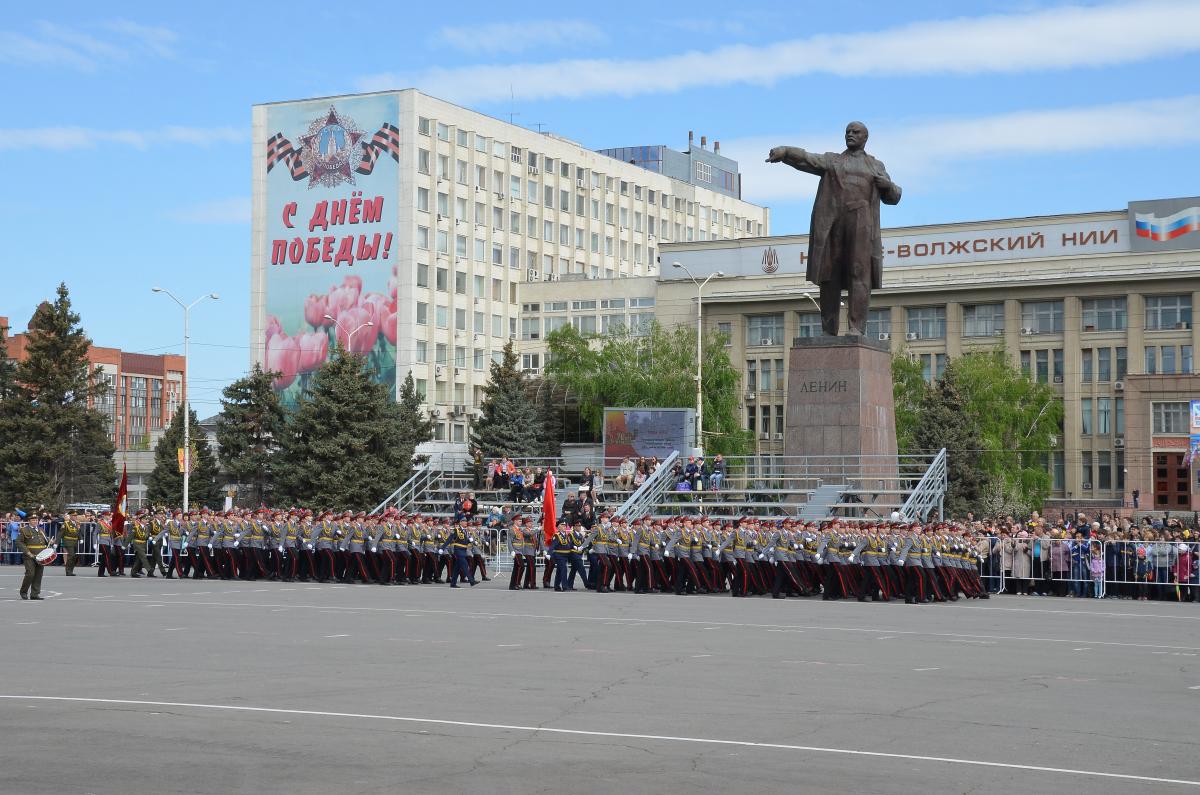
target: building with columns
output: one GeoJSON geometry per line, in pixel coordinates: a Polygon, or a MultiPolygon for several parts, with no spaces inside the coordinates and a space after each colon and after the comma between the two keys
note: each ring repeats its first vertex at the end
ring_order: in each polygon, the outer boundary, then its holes
{"type": "MultiPolygon", "coordinates": [[[[1189,443],[1189,401],[1200,400],[1200,380],[1193,363],[1200,336],[1192,321],[1192,308],[1200,298],[1200,198],[1134,202],[1126,210],[884,229],[884,288],[873,294],[867,333],[920,360],[927,380],[936,379],[951,358],[970,351],[1001,348],[1036,380],[1049,384],[1064,402],[1064,421],[1059,447],[1045,457],[1054,484],[1050,506],[1131,507],[1135,489],[1142,509],[1200,510],[1200,486],[1185,461],[1189,443]]],[[[787,352],[793,338],[821,334],[816,287],[804,279],[807,235],[663,244],[659,275],[629,282],[619,298],[652,304],[655,318],[665,325],[696,323],[696,286],[676,261],[699,280],[718,270],[726,275],[709,282],[703,297],[704,325],[729,334],[731,359],[743,372],[743,420],[756,437],[759,455],[782,455],[787,352]]],[[[607,282],[541,285],[536,309],[522,314],[522,353],[529,365],[544,366],[544,342],[528,337],[565,323],[602,332],[603,302],[617,296],[607,282]]]]}

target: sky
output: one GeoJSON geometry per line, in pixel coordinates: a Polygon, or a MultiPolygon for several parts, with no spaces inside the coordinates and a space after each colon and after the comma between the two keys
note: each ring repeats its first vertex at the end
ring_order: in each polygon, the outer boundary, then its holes
{"type": "Polygon", "coordinates": [[[936,2],[742,3],[690,2],[575,4],[457,2],[453,6],[292,1],[286,4],[211,1],[205,4],[61,1],[49,5],[11,4],[0,21],[0,77],[5,88],[0,121],[0,230],[0,312],[21,332],[36,306],[64,281],[94,343],[144,353],[182,352],[182,316],[174,302],[150,289],[163,286],[187,302],[212,291],[221,297],[193,309],[191,394],[201,417],[217,412],[221,388],[249,369],[251,105],[259,103],[411,86],[522,126],[553,131],[594,149],[655,143],[685,149],[689,130],[722,143],[722,153],[740,160],[744,199],[771,207],[774,234],[805,233],[817,180],[762,161],[771,145],[789,144],[819,151],[840,150],[844,124],[858,118],[871,128],[870,150],[904,189],[903,202],[882,212],[885,227],[1126,208],[1129,200],[1200,195],[1200,0],[1129,2],[936,2]]]}

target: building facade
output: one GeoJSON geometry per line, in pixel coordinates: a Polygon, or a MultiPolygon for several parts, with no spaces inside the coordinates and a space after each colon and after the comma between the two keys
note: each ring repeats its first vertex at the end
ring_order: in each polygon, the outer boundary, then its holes
{"type": "MultiPolygon", "coordinates": [[[[1192,308],[1200,297],[1200,198],[1134,203],[1122,211],[886,229],[884,288],[873,294],[867,333],[921,362],[927,380],[937,378],[951,358],[970,351],[1002,348],[1030,376],[1051,386],[1063,401],[1064,421],[1058,448],[1045,455],[1054,486],[1051,505],[1131,506],[1137,490],[1141,509],[1188,510],[1200,509],[1200,489],[1186,464],[1189,444],[1189,402],[1200,397],[1194,359],[1200,336],[1192,321],[1192,308]]],[[[629,281],[640,302],[651,302],[655,318],[664,325],[695,324],[696,286],[676,261],[699,280],[718,270],[726,275],[709,282],[703,297],[704,326],[729,335],[731,358],[743,373],[743,418],[762,455],[782,455],[787,352],[793,338],[821,335],[816,287],[804,279],[807,235],[671,244],[661,246],[661,273],[651,279],[629,281]]],[[[532,291],[522,318],[522,356],[532,369],[545,365],[545,331],[565,323],[601,331],[605,301],[617,296],[605,280],[540,286],[535,317],[532,291]],[[525,331],[540,330],[541,340],[527,338],[525,331]]]]}
{"type": "Polygon", "coordinates": [[[251,359],[285,374],[275,385],[284,391],[300,389],[336,335],[346,347],[367,354],[383,380],[398,385],[410,371],[436,418],[437,441],[463,445],[492,361],[498,359],[506,342],[520,338],[521,307],[527,291],[560,279],[635,279],[656,273],[659,247],[668,242],[729,239],[769,233],[769,211],[739,199],[737,164],[713,152],[695,150],[694,161],[713,162],[690,182],[603,154],[556,135],[528,130],[412,90],[254,106],[254,158],[251,359]],[[365,244],[355,237],[357,259],[352,266],[328,227],[354,212],[356,200],[365,208],[373,200],[365,244]],[[356,146],[353,160],[335,174],[343,135],[356,146]],[[713,165],[736,179],[713,182],[713,165]],[[349,200],[347,215],[333,215],[340,202],[349,200]],[[383,248],[371,248],[372,232],[383,248]]]}

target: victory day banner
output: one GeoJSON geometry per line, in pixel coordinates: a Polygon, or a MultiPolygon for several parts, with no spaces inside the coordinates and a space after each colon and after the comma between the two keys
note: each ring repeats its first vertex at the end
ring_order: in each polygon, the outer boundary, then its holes
{"type": "Polygon", "coordinates": [[[367,367],[394,392],[396,373],[396,278],[398,162],[399,153],[398,102],[394,94],[269,106],[267,113],[268,140],[262,156],[266,158],[266,368],[283,374],[274,382],[286,402],[294,402],[312,375],[328,358],[335,342],[350,351],[367,357],[367,367]]]}

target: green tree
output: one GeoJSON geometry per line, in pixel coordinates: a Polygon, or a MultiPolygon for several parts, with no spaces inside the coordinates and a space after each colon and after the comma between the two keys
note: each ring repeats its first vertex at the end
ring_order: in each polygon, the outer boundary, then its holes
{"type": "Polygon", "coordinates": [[[517,458],[536,457],[541,453],[543,432],[537,406],[527,398],[525,378],[518,368],[518,359],[511,340],[505,346],[502,360],[491,364],[488,384],[483,387],[482,417],[473,424],[471,432],[471,446],[481,449],[486,457],[508,456],[517,458]]]}
{"type": "MultiPolygon", "coordinates": [[[[569,326],[552,332],[547,338],[550,355],[546,370],[547,378],[566,388],[579,400],[581,414],[598,438],[600,434],[605,406],[654,407],[695,407],[696,340],[694,327],[680,326],[668,330],[654,322],[644,335],[620,331],[606,336],[586,338],[569,326]]],[[[753,449],[752,435],[742,428],[739,391],[740,374],[729,359],[726,334],[707,333],[703,342],[703,444],[707,454],[744,455],[753,449]]]]}
{"type": "MultiPolygon", "coordinates": [[[[150,504],[164,506],[181,506],[183,499],[183,476],[179,466],[178,451],[183,448],[184,423],[184,409],[180,406],[154,449],[155,465],[149,477],[147,496],[150,504]]],[[[189,506],[218,507],[223,501],[219,479],[220,475],[217,460],[208,441],[207,434],[200,425],[195,411],[189,409],[188,413],[190,441],[192,449],[190,460],[192,470],[189,479],[189,506]]]]}
{"type": "Polygon", "coordinates": [[[339,510],[371,510],[411,475],[413,450],[410,438],[405,437],[399,404],[393,399],[390,387],[375,380],[362,356],[351,354],[338,346],[310,381],[291,416],[282,437],[280,462],[276,469],[280,498],[307,508],[339,510]]]}
{"type": "Polygon", "coordinates": [[[108,392],[99,368],[93,370],[88,361],[90,341],[80,326],[80,316],[72,310],[67,286],[60,283],[55,301],[40,304],[28,324],[26,359],[14,367],[6,360],[0,368],[0,392],[4,392],[0,423],[0,502],[7,505],[43,503],[53,509],[60,509],[69,502],[106,501],[111,497],[115,480],[113,445],[106,415],[98,409],[108,392]]]}
{"type": "Polygon", "coordinates": [[[432,440],[434,433],[434,422],[422,408],[422,396],[417,392],[411,370],[409,371],[400,389],[398,399],[400,430],[406,448],[414,451],[418,445],[432,440]]]}
{"type": "Polygon", "coordinates": [[[541,378],[533,387],[540,423],[539,455],[548,458],[561,458],[563,435],[563,399],[554,383],[541,378]]]}
{"type": "Polygon", "coordinates": [[[959,390],[955,379],[948,369],[946,374],[935,384],[924,392],[919,408],[919,418],[911,436],[915,451],[932,452],[947,448],[947,492],[944,499],[944,509],[949,516],[962,517],[967,511],[978,510],[986,482],[986,476],[979,467],[976,452],[980,445],[980,438],[967,413],[965,396],[959,390]]]}
{"type": "Polygon", "coordinates": [[[272,387],[272,382],[280,374],[264,370],[256,363],[251,373],[223,389],[222,412],[217,422],[216,436],[219,447],[218,455],[222,466],[232,481],[250,486],[248,497],[251,505],[274,504],[275,471],[281,436],[285,428],[286,416],[278,394],[272,387]]]}
{"type": "Polygon", "coordinates": [[[894,355],[891,362],[897,441],[897,449],[901,454],[918,452],[915,440],[916,431],[920,421],[921,406],[929,387],[924,379],[920,362],[905,349],[894,355]]]}
{"type": "Polygon", "coordinates": [[[1017,368],[1003,350],[967,353],[951,361],[944,376],[952,378],[963,398],[965,416],[979,437],[978,453],[972,456],[989,481],[987,490],[999,504],[1024,506],[1021,514],[1039,508],[1050,493],[1052,482],[1048,469],[1051,451],[1057,447],[1063,412],[1062,401],[1050,385],[1037,382],[1017,368]]]}

